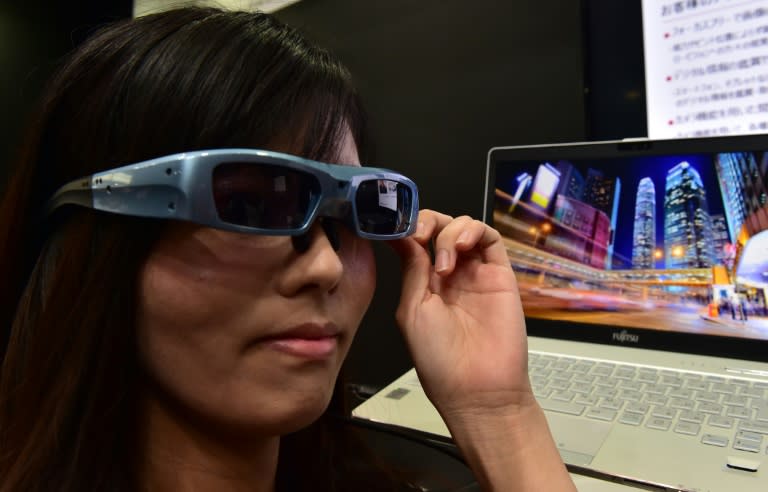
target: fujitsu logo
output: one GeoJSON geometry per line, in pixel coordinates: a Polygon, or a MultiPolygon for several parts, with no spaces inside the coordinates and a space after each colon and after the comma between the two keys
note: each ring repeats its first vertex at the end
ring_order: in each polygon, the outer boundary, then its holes
{"type": "Polygon", "coordinates": [[[623,330],[620,332],[612,332],[612,339],[621,343],[635,343],[635,344],[639,342],[639,335],[630,334],[627,330],[623,330]]]}

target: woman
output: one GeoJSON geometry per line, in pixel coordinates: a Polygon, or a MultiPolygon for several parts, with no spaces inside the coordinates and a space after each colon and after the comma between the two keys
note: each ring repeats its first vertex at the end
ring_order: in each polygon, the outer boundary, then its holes
{"type": "Polygon", "coordinates": [[[397,485],[392,481],[366,480],[375,469],[362,464],[348,430],[329,417],[340,410],[337,373],[374,291],[375,272],[369,239],[388,239],[403,261],[403,293],[397,315],[422,381],[481,484],[489,490],[573,490],[528,383],[524,323],[515,282],[498,233],[468,216],[456,219],[428,210],[415,215],[416,194],[406,177],[391,173],[384,175],[396,198],[383,193],[367,211],[364,180],[365,119],[347,71],[331,56],[265,14],[183,8],[116,24],[97,33],[70,57],[50,83],[0,210],[2,325],[9,328],[0,381],[0,491],[61,490],[366,490],[397,485]],[[249,199],[257,187],[266,187],[266,204],[249,199]],[[348,165],[325,166],[301,158],[348,165]],[[434,266],[427,251],[432,243],[436,252],[434,266]],[[387,206],[398,214],[381,218],[387,206]],[[320,198],[316,217],[309,209],[320,198]]]}

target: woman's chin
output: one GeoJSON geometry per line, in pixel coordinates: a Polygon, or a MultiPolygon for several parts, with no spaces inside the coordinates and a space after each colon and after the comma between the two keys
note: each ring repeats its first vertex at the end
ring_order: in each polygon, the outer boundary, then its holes
{"type": "Polygon", "coordinates": [[[251,412],[245,411],[230,421],[233,428],[240,429],[240,432],[255,433],[263,435],[282,435],[295,432],[307,427],[320,418],[328,406],[330,395],[320,395],[316,393],[304,398],[293,399],[284,397],[274,402],[262,402],[261,408],[253,408],[251,412]]]}

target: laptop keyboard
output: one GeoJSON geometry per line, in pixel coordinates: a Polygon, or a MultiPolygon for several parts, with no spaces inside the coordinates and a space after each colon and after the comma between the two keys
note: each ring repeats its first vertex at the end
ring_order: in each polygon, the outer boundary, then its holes
{"type": "Polygon", "coordinates": [[[696,437],[702,445],[732,448],[753,453],[768,453],[768,382],[757,381],[644,366],[560,356],[530,351],[529,356],[529,373],[535,396],[544,410],[591,419],[616,422],[620,425],[641,426],[658,431],[696,437]]]}

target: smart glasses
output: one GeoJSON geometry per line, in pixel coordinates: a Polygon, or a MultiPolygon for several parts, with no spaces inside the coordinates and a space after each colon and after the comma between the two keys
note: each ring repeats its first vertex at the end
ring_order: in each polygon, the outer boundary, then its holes
{"type": "Polygon", "coordinates": [[[418,211],[418,191],[414,182],[402,175],[386,169],[329,164],[271,151],[248,149],[217,149],[176,154],[115,168],[73,181],[60,188],[48,203],[48,214],[60,207],[71,204],[123,215],[182,220],[229,231],[266,235],[282,235],[299,236],[307,233],[316,217],[326,217],[341,221],[363,238],[385,240],[402,238],[414,233],[418,211]]]}

